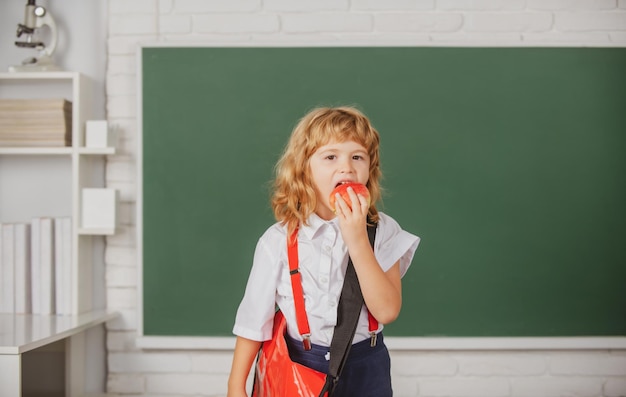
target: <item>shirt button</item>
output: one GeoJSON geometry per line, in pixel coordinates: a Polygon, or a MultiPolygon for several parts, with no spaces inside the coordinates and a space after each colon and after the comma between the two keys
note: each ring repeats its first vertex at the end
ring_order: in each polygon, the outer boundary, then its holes
{"type": "Polygon", "coordinates": [[[327,245],[327,246],[324,247],[324,249],[326,252],[330,252],[331,251],[331,247],[327,245]]]}
{"type": "Polygon", "coordinates": [[[331,307],[335,307],[336,303],[334,300],[332,301],[330,301],[329,304],[331,307]]]}
{"type": "Polygon", "coordinates": [[[324,277],[323,276],[320,280],[321,282],[325,284],[328,283],[328,278],[324,277]]]}

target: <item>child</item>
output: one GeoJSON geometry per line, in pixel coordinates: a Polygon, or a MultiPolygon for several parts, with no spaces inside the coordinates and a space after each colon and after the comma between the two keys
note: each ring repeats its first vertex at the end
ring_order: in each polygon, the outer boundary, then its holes
{"type": "Polygon", "coordinates": [[[379,135],[362,113],[353,107],[317,108],[302,118],[292,133],[284,152],[276,167],[272,205],[278,223],[271,226],[258,241],[246,290],[238,310],[233,331],[237,339],[228,387],[228,397],[247,396],[245,389],[246,380],[262,342],[271,338],[276,304],[287,318],[287,340],[292,360],[322,372],[328,371],[327,355],[337,318],[337,308],[349,255],[352,260],[364,298],[365,304],[361,312],[351,351],[332,396],[388,397],[392,395],[389,354],[382,339],[382,325],[378,327],[375,347],[370,347],[370,332],[368,328],[368,310],[383,325],[395,320],[401,309],[401,278],[409,266],[420,239],[404,230],[390,217],[377,211],[375,204],[380,197],[379,135]],[[287,238],[298,227],[299,270],[301,274],[313,350],[304,351],[297,327],[287,254],[287,238]],[[356,182],[366,185],[370,193],[371,202],[349,187],[350,204],[336,194],[336,210],[331,209],[329,197],[336,186],[345,182],[356,182]],[[373,251],[368,238],[367,219],[378,224],[373,251]]]}

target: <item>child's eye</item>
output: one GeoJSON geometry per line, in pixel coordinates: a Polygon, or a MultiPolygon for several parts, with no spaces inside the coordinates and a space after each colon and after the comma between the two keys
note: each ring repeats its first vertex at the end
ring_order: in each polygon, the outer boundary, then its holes
{"type": "Polygon", "coordinates": [[[363,158],[363,156],[359,155],[353,155],[353,160],[362,160],[363,158]]]}
{"type": "Polygon", "coordinates": [[[337,157],[334,155],[329,155],[325,157],[327,158],[325,159],[332,160],[333,160],[337,157]]]}

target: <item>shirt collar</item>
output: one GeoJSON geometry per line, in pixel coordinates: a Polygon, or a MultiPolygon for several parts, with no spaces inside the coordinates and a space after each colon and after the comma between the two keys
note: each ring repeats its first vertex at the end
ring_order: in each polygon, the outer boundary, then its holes
{"type": "Polygon", "coordinates": [[[337,216],[331,220],[327,221],[321,218],[316,214],[314,213],[309,216],[308,221],[308,225],[302,225],[300,229],[308,239],[313,239],[316,234],[326,226],[338,228],[338,221],[337,216]]]}

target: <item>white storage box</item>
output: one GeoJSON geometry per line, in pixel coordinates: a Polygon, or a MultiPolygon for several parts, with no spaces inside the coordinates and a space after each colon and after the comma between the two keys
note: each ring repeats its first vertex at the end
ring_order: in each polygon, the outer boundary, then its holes
{"type": "Polygon", "coordinates": [[[81,228],[85,230],[99,230],[104,234],[113,234],[117,225],[117,206],[119,193],[116,189],[98,188],[84,188],[82,191],[82,201],[81,228]]]}
{"type": "Polygon", "coordinates": [[[109,128],[108,122],[105,120],[88,120],[86,123],[86,133],[85,146],[89,148],[100,148],[115,147],[117,142],[117,131],[113,128],[109,128]]]}

